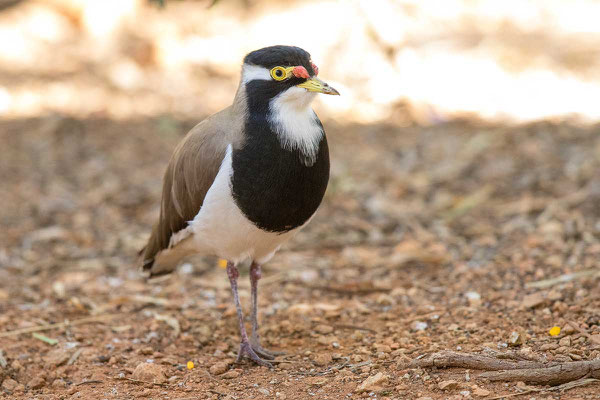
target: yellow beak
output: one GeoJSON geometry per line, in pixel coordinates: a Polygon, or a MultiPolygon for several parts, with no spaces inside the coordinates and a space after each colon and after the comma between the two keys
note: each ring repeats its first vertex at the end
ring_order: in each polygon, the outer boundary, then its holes
{"type": "Polygon", "coordinates": [[[337,90],[330,86],[325,82],[316,77],[313,77],[296,86],[299,87],[304,88],[309,91],[332,95],[341,95],[337,90]]]}

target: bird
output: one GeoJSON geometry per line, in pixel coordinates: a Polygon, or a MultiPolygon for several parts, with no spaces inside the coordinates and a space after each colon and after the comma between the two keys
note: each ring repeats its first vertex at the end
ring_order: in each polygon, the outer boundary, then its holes
{"type": "Polygon", "coordinates": [[[270,361],[280,354],[261,347],[257,311],[258,283],[262,275],[261,266],[270,260],[283,244],[290,239],[310,221],[323,199],[329,180],[330,164],[328,143],[322,123],[310,105],[318,94],[339,95],[338,91],[318,77],[319,70],[308,52],[296,46],[276,45],[252,51],[244,57],[238,89],[230,106],[210,116],[191,129],[175,149],[164,174],[160,214],[142,254],[142,269],[149,278],[172,272],[187,257],[193,255],[216,256],[227,261],[226,269],[238,318],[240,341],[237,363],[246,357],[259,365],[271,367],[270,361]],[[250,259],[251,313],[252,335],[247,334],[238,293],[239,266],[250,259]]]}

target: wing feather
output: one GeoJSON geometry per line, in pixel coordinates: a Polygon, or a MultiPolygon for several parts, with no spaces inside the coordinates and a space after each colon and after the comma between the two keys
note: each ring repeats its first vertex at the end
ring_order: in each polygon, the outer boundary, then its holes
{"type": "Polygon", "coordinates": [[[243,119],[231,117],[232,112],[231,107],[197,124],[177,146],[172,156],[164,176],[160,216],[158,221],[154,227],[152,234],[143,252],[143,267],[145,271],[165,273],[172,271],[180,259],[189,253],[189,243],[186,252],[181,252],[181,257],[161,257],[161,259],[169,259],[169,265],[155,266],[155,261],[161,252],[170,251],[170,245],[182,247],[187,233],[183,231],[199,212],[202,206],[205,197],[216,176],[229,144],[239,145],[243,137],[242,133],[243,119]]]}

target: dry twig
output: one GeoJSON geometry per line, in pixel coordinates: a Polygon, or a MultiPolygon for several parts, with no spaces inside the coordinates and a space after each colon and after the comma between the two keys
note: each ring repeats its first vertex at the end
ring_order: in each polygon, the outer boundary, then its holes
{"type": "Polygon", "coordinates": [[[600,269],[594,268],[590,269],[567,274],[564,274],[554,278],[548,279],[527,283],[525,286],[527,288],[547,288],[562,283],[566,283],[580,278],[597,276],[600,277],[600,269]]]}
{"type": "Polygon", "coordinates": [[[580,380],[565,383],[561,385],[549,388],[530,388],[522,392],[506,394],[490,398],[487,400],[498,400],[510,397],[514,397],[524,395],[535,392],[540,392],[542,393],[552,391],[559,391],[563,392],[572,388],[584,386],[595,383],[600,382],[599,380],[591,378],[578,379],[580,380]]]}
{"type": "Polygon", "coordinates": [[[478,377],[496,381],[521,381],[538,384],[550,385],[554,386],[571,382],[584,378],[600,378],[600,359],[588,361],[578,361],[559,363],[545,363],[526,360],[515,360],[511,361],[477,354],[465,354],[447,351],[432,354],[422,359],[413,360],[408,366],[413,368],[418,367],[424,368],[429,367],[445,368],[457,367],[489,371],[481,373],[478,377]]]}
{"type": "Polygon", "coordinates": [[[504,370],[535,368],[540,368],[545,367],[543,363],[532,361],[511,361],[494,357],[476,354],[466,354],[449,351],[444,351],[435,353],[421,359],[414,360],[406,367],[411,368],[425,368],[429,367],[446,368],[456,367],[491,371],[504,370]]]}
{"type": "Polygon", "coordinates": [[[354,330],[365,331],[373,333],[377,333],[377,331],[373,329],[354,325],[344,324],[331,324],[329,325],[335,329],[341,329],[354,330]]]}
{"type": "Polygon", "coordinates": [[[557,364],[539,368],[530,368],[514,370],[494,371],[485,372],[479,375],[480,378],[484,378],[493,381],[522,381],[536,384],[551,385],[553,386],[575,381],[584,378],[596,378],[600,379],[600,359],[586,361],[576,361],[557,364]]]}
{"type": "Polygon", "coordinates": [[[146,381],[125,377],[113,377],[113,379],[118,380],[124,380],[135,383],[144,384],[155,385],[163,387],[174,387],[178,385],[176,385],[165,383],[161,383],[146,381]]]}
{"type": "Polygon", "coordinates": [[[75,386],[79,386],[87,384],[94,384],[103,383],[103,381],[99,380],[85,380],[76,384],[75,385],[75,386]]]}
{"type": "Polygon", "coordinates": [[[65,328],[70,326],[74,326],[94,322],[99,322],[108,319],[123,315],[124,314],[105,314],[101,315],[83,318],[77,320],[38,326],[31,327],[2,332],[0,334],[0,338],[4,337],[15,336],[20,334],[36,332],[54,329],[65,328]]]}

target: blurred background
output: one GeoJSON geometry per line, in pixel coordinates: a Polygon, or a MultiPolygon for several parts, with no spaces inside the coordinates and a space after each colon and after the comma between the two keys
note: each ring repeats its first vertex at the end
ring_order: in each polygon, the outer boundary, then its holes
{"type": "Polygon", "coordinates": [[[600,47],[599,2],[592,0],[504,1],[484,0],[415,1],[407,0],[290,1],[246,0],[167,1],[164,8],[159,0],[41,0],[21,1],[3,0],[0,16],[0,116],[13,118],[59,111],[79,116],[104,115],[114,118],[166,114],[193,117],[210,114],[229,104],[238,82],[241,59],[248,51],[274,44],[294,44],[308,50],[326,78],[342,91],[343,97],[320,99],[327,116],[365,123],[383,121],[433,123],[464,115],[494,120],[521,122],[549,118],[577,117],[590,122],[600,117],[600,47]]]}
{"type": "MultiPolygon", "coordinates": [[[[560,362],[600,358],[600,22],[599,0],[341,0],[337,1],[213,0],[0,0],[0,393],[59,393],[81,398],[163,398],[162,386],[137,386],[114,376],[130,377],[139,363],[155,359],[174,390],[211,394],[201,398],[271,398],[276,391],[295,399],[352,397],[356,387],[377,371],[384,373],[384,388],[392,398],[449,398],[437,388],[444,375],[404,369],[404,361],[444,349],[480,352],[490,348],[522,350],[525,358],[560,362]],[[159,214],[162,176],[174,147],[196,122],[232,103],[245,53],[274,43],[296,45],[310,51],[323,79],[340,91],[342,96],[319,96],[314,105],[327,131],[332,161],[331,178],[324,202],[313,220],[264,267],[260,303],[263,344],[289,353],[281,367],[271,372],[245,364],[227,381],[208,379],[226,371],[237,353],[237,325],[225,274],[214,259],[196,259],[159,283],[147,284],[137,272],[137,251],[143,247],[159,214]],[[46,324],[83,319],[89,323],[48,330],[46,324]],[[551,326],[565,328],[561,336],[548,336],[551,326]],[[20,332],[42,327],[43,338],[20,332]],[[585,335],[569,327],[568,321],[577,323],[585,335]],[[197,368],[185,368],[191,359],[197,368]]],[[[484,392],[500,394],[517,388],[487,382],[484,392]]],[[[249,305],[247,277],[239,283],[242,303],[249,305]]],[[[595,398],[597,389],[585,387],[569,392],[595,398]]],[[[463,382],[460,390],[475,390],[463,382]]]]}

